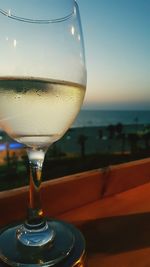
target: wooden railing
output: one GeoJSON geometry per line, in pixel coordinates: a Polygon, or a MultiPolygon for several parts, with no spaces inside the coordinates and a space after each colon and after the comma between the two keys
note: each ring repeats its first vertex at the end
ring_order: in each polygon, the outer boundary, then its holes
{"type": "MultiPolygon", "coordinates": [[[[100,267],[98,266],[109,267],[120,266],[143,267],[150,266],[150,221],[149,223],[150,215],[150,158],[114,166],[104,169],[98,169],[49,181],[42,184],[42,201],[44,210],[46,216],[55,217],[71,222],[79,227],[85,236],[87,243],[87,247],[88,255],[87,260],[88,267],[100,267]],[[124,266],[121,262],[125,262],[124,266]]],[[[25,218],[28,199],[28,187],[25,187],[8,191],[0,192],[0,225],[3,226],[11,222],[25,218]]]]}
{"type": "MultiPolygon", "coordinates": [[[[42,202],[43,206],[46,216],[50,216],[54,217],[69,211],[75,209],[93,202],[116,194],[130,189],[136,187],[145,183],[150,182],[150,159],[146,159],[142,160],[136,161],[130,163],[122,164],[114,166],[104,169],[98,169],[90,171],[64,177],[49,181],[43,183],[42,190],[42,202]]],[[[0,209],[1,213],[0,220],[0,224],[1,226],[14,220],[25,218],[26,214],[27,207],[28,201],[28,187],[20,188],[8,191],[0,192],[0,209]]]]}

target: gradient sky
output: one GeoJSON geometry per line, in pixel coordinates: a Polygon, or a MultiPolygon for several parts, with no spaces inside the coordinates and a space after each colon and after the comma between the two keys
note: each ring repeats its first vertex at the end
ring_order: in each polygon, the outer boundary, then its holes
{"type": "MultiPolygon", "coordinates": [[[[86,97],[84,104],[84,108],[101,109],[150,109],[150,0],[76,0],[79,5],[84,35],[88,80],[86,97]]],[[[46,72],[50,73],[48,66],[46,68],[44,64],[38,64],[39,58],[35,56],[33,61],[33,51],[36,52],[35,49],[30,47],[31,42],[25,41],[27,35],[30,40],[35,37],[29,33],[27,25],[22,24],[20,28],[20,32],[14,32],[13,28],[14,20],[8,20],[1,15],[1,21],[0,50],[6,52],[8,61],[6,63],[6,55],[2,52],[0,58],[1,62],[0,69],[1,73],[5,72],[5,66],[10,68],[10,74],[15,70],[14,61],[18,55],[21,66],[23,61],[25,67],[31,52],[33,71],[35,64],[39,67],[39,72],[46,72]],[[10,50],[10,44],[13,40],[12,50],[10,50]],[[23,59],[21,56],[21,51],[23,51],[23,59]],[[7,49],[10,54],[7,53],[7,49]]],[[[52,61],[53,56],[55,62],[58,57],[57,74],[59,65],[61,74],[62,68],[60,62],[62,45],[57,42],[57,52],[57,56],[49,53],[50,48],[45,45],[52,45],[56,46],[56,42],[52,37],[51,41],[44,42],[43,54],[41,51],[40,56],[44,58],[44,62],[52,61]],[[51,56],[49,61],[46,52],[51,56]],[[58,53],[60,50],[60,56],[58,53]]],[[[43,3],[41,0],[31,0],[31,12],[41,14],[40,8],[43,3]]],[[[11,0],[3,0],[1,4],[1,8],[5,7],[9,7],[11,0]]],[[[24,13],[25,8],[21,8],[23,3],[26,7],[25,1],[14,0],[24,13]]],[[[39,39],[36,43],[41,42],[45,39],[42,38],[43,30],[40,34],[36,33],[39,39]]],[[[47,13],[43,15],[49,17],[53,12],[46,8],[47,13]]],[[[71,58],[70,69],[72,66],[74,72],[74,67],[75,61],[71,58]]],[[[51,64],[52,71],[55,73],[55,69],[54,64],[51,64]]],[[[56,7],[56,0],[51,0],[56,7]]],[[[23,70],[19,66],[17,72],[23,70]]],[[[65,35],[60,28],[60,34],[65,35]]],[[[66,46],[66,53],[68,53],[68,49],[66,46]]]]}
{"type": "Polygon", "coordinates": [[[85,43],[88,79],[87,91],[84,106],[85,108],[108,109],[150,109],[150,0],[77,0],[80,9],[85,43]]]}

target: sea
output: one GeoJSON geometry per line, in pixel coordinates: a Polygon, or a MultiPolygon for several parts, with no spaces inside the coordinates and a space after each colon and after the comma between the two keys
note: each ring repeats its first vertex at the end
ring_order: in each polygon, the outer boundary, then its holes
{"type": "Polygon", "coordinates": [[[149,125],[150,123],[150,110],[143,110],[145,111],[140,110],[134,111],[136,110],[81,110],[78,115],[72,127],[81,127],[102,126],[106,126],[111,125],[109,124],[116,125],[117,123],[121,123],[124,125],[140,124],[145,125],[149,125]]]}

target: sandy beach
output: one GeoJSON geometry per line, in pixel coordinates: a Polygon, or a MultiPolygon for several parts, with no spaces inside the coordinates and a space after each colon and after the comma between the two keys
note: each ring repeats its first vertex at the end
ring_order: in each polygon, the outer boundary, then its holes
{"type": "MultiPolygon", "coordinates": [[[[146,130],[144,124],[133,124],[131,125],[123,125],[120,135],[117,131],[110,131],[110,126],[102,127],[95,126],[86,127],[70,128],[62,138],[51,146],[47,152],[44,165],[43,174],[43,180],[51,179],[96,168],[102,168],[107,166],[142,158],[149,156],[150,138],[145,140],[142,135],[146,130]]],[[[0,151],[0,158],[4,160],[0,164],[1,169],[0,178],[1,182],[1,186],[0,190],[22,186],[28,183],[28,175],[29,169],[28,160],[25,148],[20,149],[11,147],[13,140],[10,139],[9,150],[4,150],[0,151]]],[[[9,141],[7,136],[5,141],[9,141]]],[[[2,147],[5,144],[1,143],[2,147]]],[[[4,142],[5,136],[4,135],[3,142],[4,142]]]]}
{"type": "Polygon", "coordinates": [[[66,133],[62,139],[56,142],[52,148],[55,152],[56,153],[64,153],[71,156],[80,154],[81,150],[81,142],[84,142],[85,148],[85,154],[106,153],[111,153],[111,152],[115,153],[122,151],[123,148],[125,153],[130,152],[130,148],[131,144],[130,143],[129,136],[132,135],[137,134],[139,139],[138,142],[138,146],[142,148],[141,149],[145,147],[145,141],[141,138],[142,134],[147,130],[143,124],[136,125],[138,124],[132,124],[130,125],[123,125],[121,134],[120,135],[116,132],[114,132],[112,138],[110,135],[110,131],[108,130],[108,126],[98,127],[99,126],[93,127],[84,127],[72,128],[66,133]]]}

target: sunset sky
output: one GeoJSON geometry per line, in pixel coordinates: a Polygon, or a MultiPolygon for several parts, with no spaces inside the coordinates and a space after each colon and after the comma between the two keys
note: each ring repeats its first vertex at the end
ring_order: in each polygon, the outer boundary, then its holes
{"type": "Polygon", "coordinates": [[[108,109],[150,109],[150,14],[150,0],[144,0],[77,0],[80,8],[85,43],[88,78],[87,92],[84,106],[85,108],[108,109]]]}
{"type": "MultiPolygon", "coordinates": [[[[76,0],[79,5],[83,29],[84,36],[87,67],[87,75],[88,79],[86,96],[83,108],[94,109],[150,109],[150,0],[76,0]]],[[[59,46],[59,42],[47,35],[47,40],[42,44],[44,53],[40,53],[40,57],[45,57],[44,64],[38,64],[39,58],[39,52],[36,56],[34,43],[35,27],[34,31],[25,24],[15,24],[16,22],[7,18],[1,14],[1,19],[0,23],[1,27],[0,46],[0,50],[6,52],[1,54],[1,60],[0,71],[1,75],[6,73],[9,65],[9,73],[15,73],[16,69],[14,62],[18,61],[17,74],[28,64],[28,58],[32,58],[32,71],[35,69],[34,66],[41,66],[44,75],[51,72],[58,73],[60,67],[60,73],[66,70],[60,63],[61,57],[62,45],[56,49],[57,55],[48,52],[53,50],[49,46],[59,46]],[[58,59],[58,63],[55,70],[54,62],[58,59]],[[18,31],[16,25],[20,26],[18,31]],[[53,59],[53,64],[49,64],[53,59]],[[48,70],[51,65],[51,71],[48,70]]],[[[53,9],[44,9],[44,16],[42,10],[43,1],[39,0],[34,1],[30,1],[31,5],[29,17],[39,12],[42,18],[44,17],[48,18],[55,14],[53,9]]],[[[11,0],[3,0],[1,4],[1,8],[11,12],[11,0]]],[[[23,5],[26,5],[26,1],[13,0],[17,4],[23,13],[25,9],[23,5]]],[[[38,35],[37,50],[38,44],[44,40],[44,31],[42,30],[38,35]]],[[[57,11],[58,3],[65,3],[61,1],[51,0],[57,11]]],[[[75,61],[71,60],[69,66],[75,74],[74,65],[75,61]]],[[[62,40],[65,39],[65,33],[60,29],[58,36],[62,35],[62,40]]],[[[65,45],[66,51],[65,58],[69,50],[65,45]]],[[[21,13],[22,18],[27,15],[21,13]]],[[[49,1],[44,1],[49,6],[49,1]]],[[[12,13],[16,10],[12,8],[12,13]]],[[[71,5],[71,1],[68,3],[71,5]]]]}

